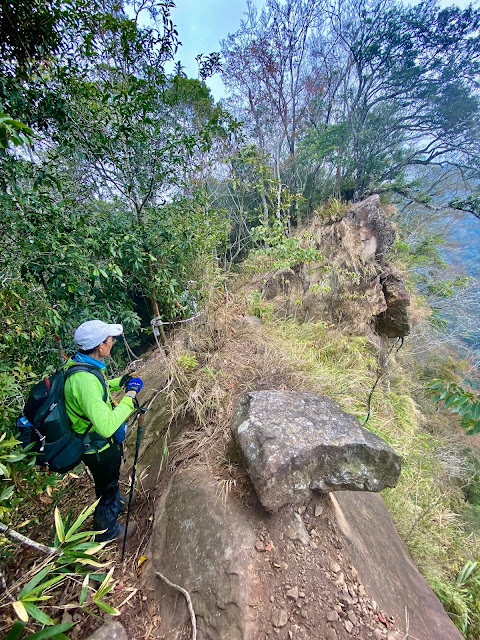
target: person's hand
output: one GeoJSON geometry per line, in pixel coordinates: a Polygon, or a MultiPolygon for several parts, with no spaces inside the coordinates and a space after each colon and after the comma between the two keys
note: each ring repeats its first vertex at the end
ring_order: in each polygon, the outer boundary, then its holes
{"type": "Polygon", "coordinates": [[[120,381],[120,387],[124,389],[130,379],[131,378],[135,376],[136,376],[136,371],[129,373],[123,375],[120,381]]]}
{"type": "Polygon", "coordinates": [[[143,385],[143,381],[139,378],[137,377],[133,377],[135,378],[131,378],[127,383],[126,388],[126,392],[133,391],[137,393],[142,389],[143,385]]]}

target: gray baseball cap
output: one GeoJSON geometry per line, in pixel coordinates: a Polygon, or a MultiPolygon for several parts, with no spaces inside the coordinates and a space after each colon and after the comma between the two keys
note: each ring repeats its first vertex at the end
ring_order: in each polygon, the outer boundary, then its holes
{"type": "Polygon", "coordinates": [[[110,324],[97,320],[90,320],[83,323],[75,330],[74,339],[79,348],[85,350],[93,349],[106,340],[110,336],[117,336],[123,333],[123,326],[120,324],[110,324]]]}

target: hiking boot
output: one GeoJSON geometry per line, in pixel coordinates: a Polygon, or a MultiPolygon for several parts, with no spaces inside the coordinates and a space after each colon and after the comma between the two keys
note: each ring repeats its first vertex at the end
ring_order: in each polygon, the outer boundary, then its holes
{"type": "MultiPolygon", "coordinates": [[[[137,526],[135,522],[131,520],[128,524],[126,539],[128,539],[132,536],[133,536],[136,531],[137,526]]],[[[124,539],[125,535],[125,525],[120,525],[121,529],[121,530],[112,540],[122,543],[124,539]]]]}
{"type": "MultiPolygon", "coordinates": [[[[125,495],[127,496],[120,496],[119,501],[119,513],[123,513],[126,509],[126,507],[128,503],[129,494],[125,495]]],[[[137,499],[137,495],[138,495],[136,491],[134,491],[132,495],[131,502],[131,507],[133,507],[137,499]]]]}

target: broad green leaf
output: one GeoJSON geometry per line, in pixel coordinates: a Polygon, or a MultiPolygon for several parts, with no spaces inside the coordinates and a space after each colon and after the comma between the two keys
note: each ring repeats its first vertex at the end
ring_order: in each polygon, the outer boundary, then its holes
{"type": "Polygon", "coordinates": [[[104,611],[109,614],[115,616],[117,616],[121,614],[121,612],[102,600],[99,600],[95,599],[95,604],[104,611]]]}
{"type": "Polygon", "coordinates": [[[30,592],[33,594],[42,593],[43,591],[60,582],[66,578],[67,576],[64,574],[60,575],[58,575],[39,585],[30,592]]]}
{"type": "Polygon", "coordinates": [[[85,602],[87,596],[88,590],[89,578],[90,574],[87,573],[82,584],[82,587],[79,600],[79,605],[82,606],[85,602]]]}
{"type": "Polygon", "coordinates": [[[71,537],[80,527],[83,523],[95,509],[99,502],[99,498],[91,505],[83,510],[79,515],[67,532],[65,536],[65,540],[66,542],[70,541],[71,537]]]}
{"type": "Polygon", "coordinates": [[[4,460],[11,463],[20,461],[26,457],[26,455],[22,453],[17,453],[19,454],[12,453],[4,457],[4,460]]]}
{"type": "Polygon", "coordinates": [[[454,395],[450,396],[445,400],[445,408],[449,408],[456,404],[458,401],[458,396],[454,395]]]}
{"type": "Polygon", "coordinates": [[[0,461],[0,475],[3,475],[8,478],[10,477],[10,472],[8,468],[3,464],[0,461]]]}
{"type": "Polygon", "coordinates": [[[480,418],[480,401],[478,401],[472,405],[472,416],[473,420],[478,421],[480,418]]]}
{"type": "Polygon", "coordinates": [[[3,490],[3,491],[0,495],[0,501],[7,500],[11,497],[14,492],[14,486],[12,485],[3,490]]]}
{"type": "Polygon", "coordinates": [[[472,435],[478,433],[480,433],[480,421],[477,421],[473,427],[472,427],[468,433],[468,435],[472,435]]]}
{"type": "Polygon", "coordinates": [[[32,603],[28,602],[24,602],[25,608],[29,615],[36,619],[39,622],[44,625],[53,626],[54,622],[47,614],[32,603]]]}
{"type": "Polygon", "coordinates": [[[44,568],[34,575],[32,579],[23,587],[18,596],[19,599],[21,599],[27,595],[42,581],[52,568],[54,564],[47,564],[44,568]]]}
{"type": "Polygon", "coordinates": [[[101,598],[113,587],[112,578],[114,570],[114,567],[112,567],[106,576],[103,582],[98,588],[94,597],[94,599],[101,598]]]}
{"type": "Polygon", "coordinates": [[[103,574],[93,573],[94,574],[90,574],[90,579],[95,581],[98,582],[103,582],[106,576],[107,575],[103,574]]]}
{"type": "Polygon", "coordinates": [[[60,542],[64,542],[65,538],[64,525],[59,511],[57,507],[55,507],[54,517],[57,536],[60,542]]]}
{"type": "Polygon", "coordinates": [[[42,630],[33,634],[28,636],[28,640],[45,640],[51,638],[62,637],[59,635],[68,630],[73,626],[73,623],[64,623],[62,624],[53,626],[42,630]]]}
{"type": "Polygon", "coordinates": [[[99,531],[84,531],[70,535],[69,534],[70,530],[68,531],[65,537],[65,542],[71,543],[76,542],[83,539],[88,539],[95,535],[99,533],[99,531]]]}
{"type": "Polygon", "coordinates": [[[20,637],[22,633],[26,623],[19,620],[16,620],[13,625],[10,631],[4,640],[18,640],[20,637]]]}

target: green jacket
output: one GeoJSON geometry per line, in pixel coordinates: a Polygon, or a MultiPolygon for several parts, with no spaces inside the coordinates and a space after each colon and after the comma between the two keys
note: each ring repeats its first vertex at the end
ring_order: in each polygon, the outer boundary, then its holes
{"type": "MultiPolygon", "coordinates": [[[[113,434],[134,410],[133,399],[125,395],[116,407],[112,406],[110,392],[120,390],[120,377],[107,381],[108,398],[107,402],[103,402],[103,388],[101,383],[92,373],[81,371],[68,377],[65,384],[65,403],[68,416],[72,424],[72,429],[82,435],[92,423],[91,431],[94,431],[104,438],[109,439],[113,434]],[[86,419],[78,416],[85,416],[86,419]]],[[[66,368],[78,363],[70,359],[66,364],[66,368]]],[[[107,444],[99,450],[106,448],[107,444]]]]}

